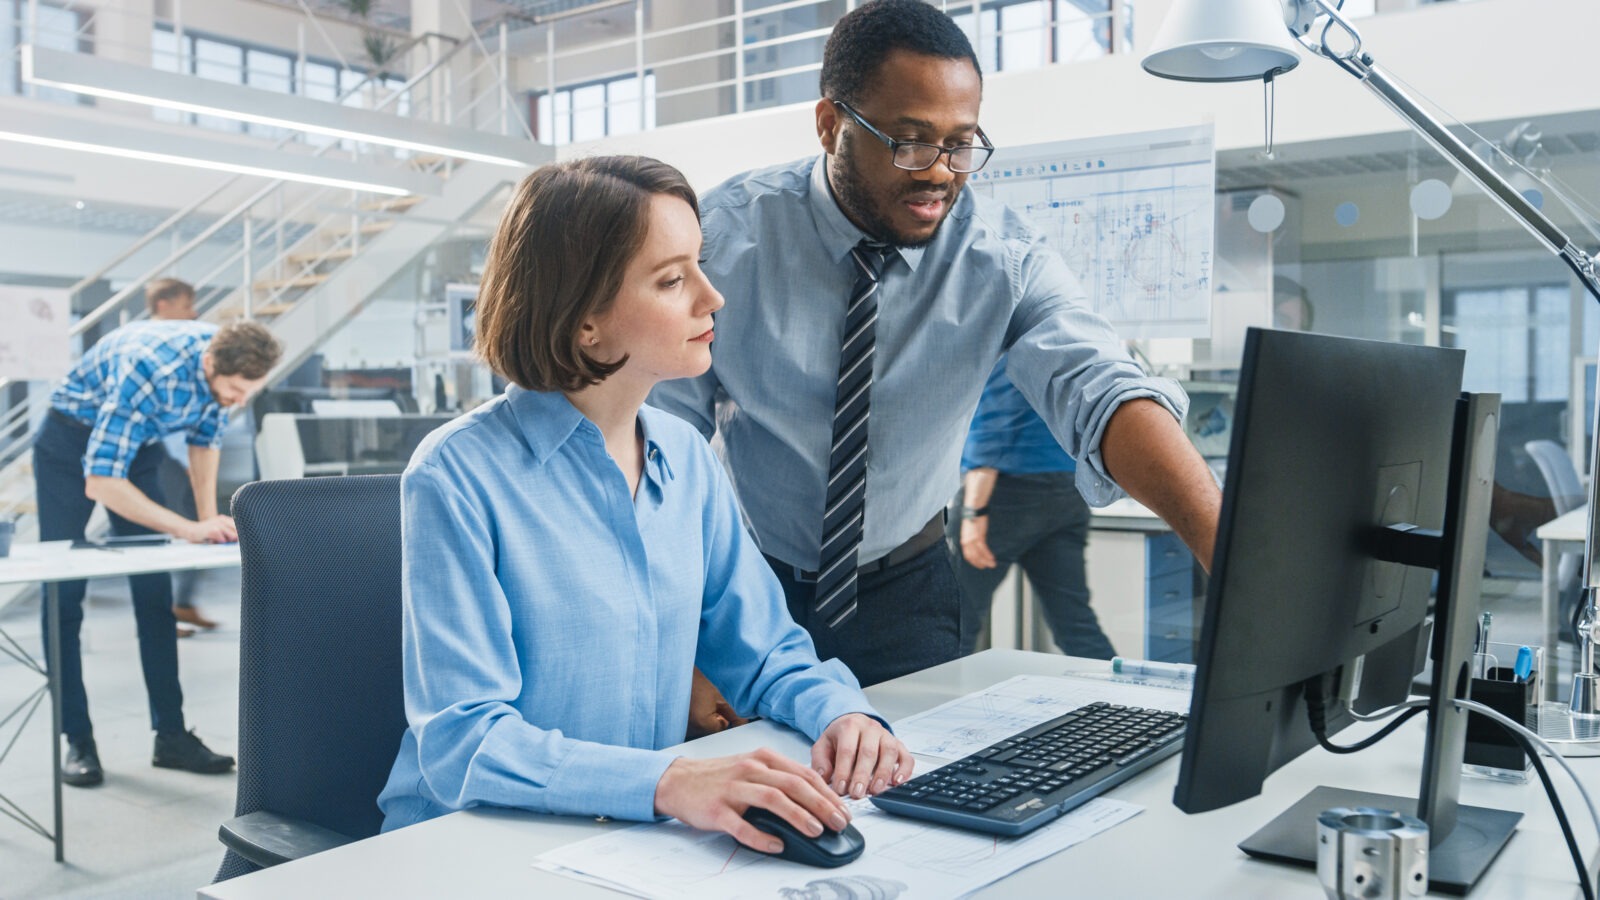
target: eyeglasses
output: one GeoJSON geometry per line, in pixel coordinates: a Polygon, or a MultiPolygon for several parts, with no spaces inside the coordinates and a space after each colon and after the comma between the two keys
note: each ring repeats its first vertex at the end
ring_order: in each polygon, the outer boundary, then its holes
{"type": "Polygon", "coordinates": [[[995,149],[981,128],[975,129],[982,146],[967,145],[947,147],[921,142],[898,141],[888,136],[870,124],[844,102],[835,100],[835,105],[871,134],[888,146],[891,151],[893,165],[903,170],[922,171],[933,167],[943,155],[947,157],[946,166],[952,173],[967,174],[981,170],[988,161],[995,149]]]}

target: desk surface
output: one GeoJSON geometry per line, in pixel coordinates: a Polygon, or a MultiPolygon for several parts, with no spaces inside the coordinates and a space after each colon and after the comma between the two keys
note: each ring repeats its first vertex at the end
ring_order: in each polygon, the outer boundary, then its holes
{"type": "Polygon", "coordinates": [[[236,567],[241,566],[238,544],[192,544],[178,540],[166,545],[123,547],[112,549],[83,548],[73,549],[69,541],[14,544],[8,557],[0,558],[0,584],[37,583],[171,571],[184,571],[236,567]]]}
{"type": "MultiPolygon", "coordinates": [[[[1175,756],[1108,795],[1146,807],[1136,818],[1010,876],[979,893],[994,897],[1059,895],[1064,884],[1076,895],[1112,898],[1208,898],[1322,896],[1315,871],[1249,860],[1235,845],[1318,784],[1415,796],[1424,730],[1416,719],[1381,744],[1350,759],[1313,750],[1270,778],[1261,797],[1218,811],[1188,817],[1170,804],[1178,763],[1175,756]]],[[[376,896],[399,898],[466,896],[617,897],[609,890],[534,869],[531,862],[539,853],[628,823],[600,824],[588,819],[543,816],[507,810],[476,810],[454,814],[199,890],[200,897],[233,900],[255,898],[376,896]]],[[[1512,785],[1466,779],[1462,788],[1464,802],[1525,812],[1521,828],[1472,896],[1486,898],[1577,897],[1577,881],[1554,818],[1538,784],[1512,785]]],[[[1020,674],[1055,674],[1096,665],[1093,661],[1012,650],[992,650],[867,689],[878,709],[892,721],[1020,674]]],[[[765,721],[682,745],[684,755],[706,758],[769,745],[801,760],[808,759],[806,743],[797,735],[765,721]]],[[[1584,849],[1593,849],[1595,836],[1568,781],[1555,773],[1584,849]]],[[[1578,759],[1571,763],[1592,790],[1600,788],[1600,759],[1578,759]]]]}
{"type": "Polygon", "coordinates": [[[1584,505],[1567,512],[1538,527],[1534,534],[1539,540],[1583,542],[1586,538],[1586,533],[1588,518],[1588,506],[1584,505]]]}

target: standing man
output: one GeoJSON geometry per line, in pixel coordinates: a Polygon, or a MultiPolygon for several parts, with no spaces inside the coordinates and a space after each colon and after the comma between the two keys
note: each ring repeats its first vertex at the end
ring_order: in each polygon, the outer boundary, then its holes
{"type": "Polygon", "coordinates": [[[1178,424],[1188,402],[1174,381],[1144,377],[1106,321],[1091,311],[1075,278],[1024,217],[963,187],[994,149],[979,125],[982,78],[970,42],[950,18],[921,0],[872,0],[840,19],[825,48],[815,120],[822,156],[735,177],[703,197],[704,270],[730,302],[719,314],[712,369],[700,378],[663,383],[651,401],[686,418],[708,436],[720,431],[728,466],[752,529],[785,589],[791,613],[813,635],[820,658],[840,657],[867,685],[955,658],[960,652],[960,593],[943,538],[943,508],[957,486],[960,447],[983,384],[1000,355],[1009,351],[1008,374],[1078,463],[1077,484],[1091,504],[1107,504],[1124,490],[1162,515],[1202,561],[1210,561],[1221,495],[1178,424]]]}
{"type": "MultiPolygon", "coordinates": [[[[165,508],[156,469],[164,453],[159,438],[174,431],[187,433],[190,469],[198,498],[215,497],[221,435],[230,409],[241,405],[261,387],[282,351],[272,334],[260,325],[244,321],[221,328],[207,322],[139,322],[116,330],[91,347],[51,397],[51,407],[34,443],[33,464],[42,540],[81,539],[96,502],[106,506],[115,535],[164,533],[195,543],[235,541],[237,536],[231,517],[213,513],[194,521],[165,508]]],[[[234,758],[212,752],[184,724],[169,573],[129,576],[142,665],[155,733],[153,765],[203,773],[221,773],[233,768],[234,758]]],[[[71,786],[96,785],[103,780],[82,676],[80,642],[85,581],[60,583],[61,658],[48,660],[59,671],[63,731],[70,745],[61,776],[71,786]]],[[[49,622],[45,615],[45,647],[49,648],[49,622]]]]}
{"type": "Polygon", "coordinates": [[[961,616],[961,653],[971,653],[991,610],[993,594],[1013,564],[1020,564],[1038,598],[1057,646],[1067,655],[1108,660],[1115,654],[1090,605],[1085,556],[1091,513],[1075,484],[1075,461],[1063,451],[1051,431],[1007,377],[1003,360],[985,384],[961,457],[963,484],[958,498],[960,517],[947,526],[961,553],[956,565],[964,603],[961,616]]]}
{"type": "MultiPolygon", "coordinates": [[[[200,515],[188,468],[180,459],[187,456],[185,435],[173,432],[162,440],[167,456],[159,462],[159,479],[169,509],[183,516],[200,519],[216,514],[215,496],[206,515],[200,515]]],[[[161,278],[146,285],[146,299],[150,320],[192,321],[197,318],[194,287],[176,278],[161,278]]],[[[218,623],[205,617],[193,604],[192,596],[196,577],[194,572],[173,573],[173,614],[180,624],[176,628],[177,637],[191,637],[196,631],[182,623],[205,629],[214,629],[218,623]]]]}

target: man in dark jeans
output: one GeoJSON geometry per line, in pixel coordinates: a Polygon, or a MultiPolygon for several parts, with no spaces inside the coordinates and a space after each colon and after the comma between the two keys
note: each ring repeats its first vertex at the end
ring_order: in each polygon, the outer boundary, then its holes
{"type": "MultiPolygon", "coordinates": [[[[175,278],[160,278],[146,285],[146,301],[150,320],[192,321],[197,318],[195,291],[192,285],[175,278]]],[[[186,464],[180,457],[183,452],[169,440],[166,444],[167,455],[159,464],[159,477],[165,499],[162,504],[188,518],[199,519],[198,508],[186,464]]],[[[195,606],[192,599],[197,572],[173,573],[174,615],[179,622],[176,632],[179,638],[192,636],[196,630],[183,624],[211,630],[219,624],[204,616],[195,606]]],[[[170,435],[175,441],[179,435],[170,435]]]]}
{"type": "MultiPolygon", "coordinates": [[[[158,439],[174,431],[187,433],[197,494],[214,496],[220,437],[230,409],[246,402],[262,385],[282,351],[270,332],[255,323],[236,323],[220,329],[209,323],[171,321],[134,323],[111,333],[90,348],[51,397],[51,408],[34,442],[33,461],[41,540],[80,540],[96,503],[105,504],[116,535],[164,533],[196,543],[236,541],[232,519],[212,512],[196,522],[164,508],[157,469],[165,454],[158,439]]],[[[154,766],[217,774],[232,769],[234,758],[210,751],[184,724],[170,574],[130,576],[141,659],[155,736],[154,766]]],[[[80,581],[60,583],[60,658],[47,661],[59,674],[63,731],[70,747],[62,768],[62,781],[79,787],[103,781],[82,674],[80,636],[86,583],[80,581]]],[[[45,647],[49,654],[49,620],[45,614],[45,647]]]]}
{"type": "Polygon", "coordinates": [[[989,615],[993,593],[1014,563],[1020,563],[1039,601],[1057,646],[1068,655],[1109,660],[1115,653],[1089,604],[1084,553],[1091,512],[1074,484],[1075,462],[1059,445],[1043,421],[1006,377],[1003,358],[987,380],[962,455],[963,487],[958,499],[962,514],[949,525],[950,536],[961,548],[957,571],[963,594],[962,653],[971,653],[989,615]]]}

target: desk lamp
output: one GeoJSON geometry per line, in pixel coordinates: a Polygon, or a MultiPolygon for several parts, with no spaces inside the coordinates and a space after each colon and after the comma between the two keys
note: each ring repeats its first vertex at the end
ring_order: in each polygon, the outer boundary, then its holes
{"type": "MultiPolygon", "coordinates": [[[[1539,243],[1566,263],[1590,293],[1600,300],[1600,276],[1595,261],[1497,171],[1407,95],[1363,48],[1360,32],[1339,12],[1344,0],[1177,0],[1142,62],[1144,70],[1162,78],[1201,82],[1268,81],[1294,68],[1300,59],[1292,42],[1344,69],[1369,89],[1416,132],[1530,232],[1539,243]],[[1342,46],[1330,46],[1330,36],[1342,46]]],[[[1596,493],[1600,478],[1591,478],[1588,490],[1589,516],[1583,560],[1583,609],[1578,625],[1580,652],[1569,705],[1550,704],[1547,710],[1571,716],[1567,733],[1593,735],[1584,740],[1562,740],[1576,755],[1591,755],[1600,750],[1600,677],[1596,672],[1596,644],[1600,637],[1600,569],[1596,559],[1600,508],[1596,493]]],[[[1596,440],[1593,471],[1600,474],[1600,440],[1596,440]]],[[[1600,427],[1600,401],[1597,397],[1596,422],[1600,427]]],[[[1544,194],[1559,196],[1559,191],[1545,187],[1544,194]]]]}

